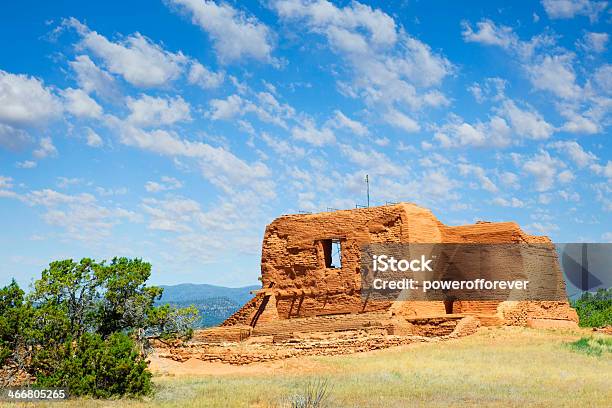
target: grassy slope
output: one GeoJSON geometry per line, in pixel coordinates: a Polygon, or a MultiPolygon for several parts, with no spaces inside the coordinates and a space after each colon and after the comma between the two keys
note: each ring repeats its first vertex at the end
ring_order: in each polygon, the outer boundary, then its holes
{"type": "Polygon", "coordinates": [[[330,357],[310,357],[303,360],[305,371],[280,369],[273,374],[249,375],[226,375],[214,377],[188,378],[159,377],[155,379],[159,387],[155,398],[144,401],[75,401],[64,404],[48,404],[53,407],[75,407],[94,406],[107,407],[140,406],[181,407],[278,406],[287,396],[300,392],[310,378],[328,377],[332,386],[330,406],[398,407],[419,405],[426,406],[612,406],[612,358],[609,352],[598,357],[572,351],[567,343],[583,336],[585,331],[540,331],[522,328],[482,329],[475,335],[457,340],[433,344],[419,344],[354,355],[330,357]]]}

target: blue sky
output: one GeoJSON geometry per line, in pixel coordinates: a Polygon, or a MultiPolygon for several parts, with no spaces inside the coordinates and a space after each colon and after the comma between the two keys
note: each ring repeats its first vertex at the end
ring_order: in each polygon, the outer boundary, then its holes
{"type": "Polygon", "coordinates": [[[548,235],[557,242],[612,241],[612,148],[610,138],[612,79],[609,36],[612,9],[605,1],[545,0],[540,3],[407,1],[399,2],[338,2],[293,0],[233,2],[194,0],[113,2],[15,2],[3,5],[0,28],[0,284],[14,278],[26,285],[53,259],[137,255],[153,263],[153,283],[195,282],[239,286],[258,282],[260,245],[265,225],[281,214],[365,205],[364,174],[370,176],[372,204],[407,200],[428,207],[446,224],[464,224],[478,220],[515,221],[530,233],[548,235]]]}

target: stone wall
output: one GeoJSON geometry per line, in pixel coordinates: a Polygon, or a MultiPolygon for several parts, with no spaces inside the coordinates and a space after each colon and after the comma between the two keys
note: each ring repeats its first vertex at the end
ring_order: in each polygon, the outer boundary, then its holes
{"type": "Polygon", "coordinates": [[[448,320],[440,319],[427,319],[421,322],[425,324],[422,335],[397,335],[391,334],[385,329],[374,327],[366,329],[337,332],[298,333],[288,335],[273,335],[252,337],[244,342],[206,343],[195,341],[180,345],[161,347],[157,348],[158,356],[182,362],[195,358],[204,361],[225,363],[235,365],[240,365],[284,359],[292,357],[308,355],[335,355],[356,353],[421,342],[439,342],[473,334],[479,326],[479,320],[473,317],[465,317],[448,320]]]}
{"type": "MultiPolygon", "coordinates": [[[[472,225],[458,226],[445,226],[428,210],[412,204],[403,203],[395,205],[313,214],[283,215],[267,226],[262,246],[261,277],[263,289],[244,307],[222,325],[247,324],[252,326],[277,319],[283,320],[304,317],[351,314],[373,312],[387,312],[392,316],[408,318],[445,315],[447,311],[443,302],[431,301],[364,301],[361,295],[360,250],[364,244],[379,243],[550,243],[549,238],[527,235],[515,222],[478,222],[472,225]],[[341,267],[327,267],[325,240],[339,240],[341,247],[341,267]]],[[[578,321],[567,302],[539,305],[533,301],[529,307],[522,306],[514,311],[505,306],[504,312],[498,310],[502,301],[458,301],[453,304],[453,313],[481,316],[488,323],[504,322],[525,325],[527,317],[550,317],[578,321]]],[[[559,269],[554,275],[542,279],[556,279],[560,292],[566,289],[559,269]]]]}

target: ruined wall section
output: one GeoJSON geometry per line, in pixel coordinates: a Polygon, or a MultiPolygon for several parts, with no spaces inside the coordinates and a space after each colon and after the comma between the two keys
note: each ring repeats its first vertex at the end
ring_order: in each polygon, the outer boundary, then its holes
{"type": "Polygon", "coordinates": [[[262,295],[255,295],[255,296],[221,324],[220,326],[250,325],[253,317],[262,303],[264,296],[262,295]]]}
{"type": "Polygon", "coordinates": [[[371,242],[400,242],[402,233],[400,209],[394,206],[352,211],[280,217],[267,227],[262,248],[262,283],[264,288],[272,286],[276,299],[277,310],[280,318],[286,318],[345,313],[356,313],[364,310],[361,300],[359,266],[361,245],[371,242]],[[341,267],[335,268],[326,267],[324,255],[323,240],[338,239],[341,246],[341,267]]]}
{"type": "Polygon", "coordinates": [[[412,204],[395,205],[308,215],[293,215],[280,217],[267,227],[262,248],[262,282],[264,288],[273,286],[279,317],[286,318],[382,310],[389,309],[391,302],[363,302],[360,293],[361,279],[359,266],[361,246],[371,243],[409,242],[440,242],[442,225],[430,211],[412,204]],[[342,268],[326,268],[322,244],[324,239],[339,239],[342,250],[342,268]]]}
{"type": "MultiPolygon", "coordinates": [[[[527,320],[531,318],[577,321],[576,314],[567,301],[540,301],[518,302],[484,301],[464,301],[455,301],[453,308],[453,313],[458,313],[474,315],[484,318],[496,318],[490,320],[515,325],[526,325],[527,320]]],[[[447,226],[443,225],[440,229],[442,235],[440,241],[421,241],[425,242],[464,243],[478,244],[483,243],[499,244],[508,243],[532,243],[536,244],[553,243],[547,236],[535,236],[526,234],[516,222],[486,222],[480,221],[475,224],[460,226],[447,226]]],[[[391,308],[391,312],[395,315],[407,317],[440,315],[445,313],[443,302],[420,301],[409,301],[396,302],[391,308]]],[[[556,261],[557,270],[556,276],[559,293],[565,293],[565,282],[556,261]]],[[[553,248],[551,256],[557,256],[553,248]]]]}

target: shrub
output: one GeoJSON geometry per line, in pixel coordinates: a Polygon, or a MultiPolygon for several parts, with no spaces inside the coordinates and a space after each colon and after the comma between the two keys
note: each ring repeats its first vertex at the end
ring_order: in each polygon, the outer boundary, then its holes
{"type": "Polygon", "coordinates": [[[99,398],[107,398],[115,396],[140,396],[150,394],[152,389],[151,384],[151,374],[147,370],[147,363],[138,351],[134,340],[124,333],[114,333],[104,340],[99,334],[84,333],[77,341],[68,341],[44,357],[55,357],[52,367],[42,368],[35,385],[42,387],[68,387],[71,395],[87,395],[99,398]]]}
{"type": "Polygon", "coordinates": [[[572,301],[572,305],[576,310],[579,316],[580,322],[580,326],[587,327],[597,327],[612,326],[612,288],[608,289],[600,289],[595,293],[585,292],[579,299],[572,301]]]}
{"type": "Polygon", "coordinates": [[[320,379],[308,382],[301,393],[291,396],[289,400],[291,408],[324,408],[327,404],[327,399],[329,396],[330,387],[327,379],[320,379]]]}
{"type": "Polygon", "coordinates": [[[608,338],[583,337],[578,340],[569,344],[570,349],[590,355],[599,356],[605,353],[612,353],[612,339],[608,338]]]}

